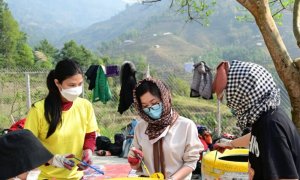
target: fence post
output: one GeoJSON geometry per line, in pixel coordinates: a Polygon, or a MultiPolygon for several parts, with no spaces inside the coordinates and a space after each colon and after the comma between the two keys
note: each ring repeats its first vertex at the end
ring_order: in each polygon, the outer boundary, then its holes
{"type": "Polygon", "coordinates": [[[217,134],[218,132],[218,137],[221,137],[221,115],[220,106],[221,104],[219,98],[217,101],[217,115],[218,127],[218,131],[217,134]]]}
{"type": "Polygon", "coordinates": [[[27,71],[25,74],[26,86],[26,98],[27,96],[26,101],[27,110],[29,110],[31,106],[31,100],[30,85],[30,75],[27,71]]]}

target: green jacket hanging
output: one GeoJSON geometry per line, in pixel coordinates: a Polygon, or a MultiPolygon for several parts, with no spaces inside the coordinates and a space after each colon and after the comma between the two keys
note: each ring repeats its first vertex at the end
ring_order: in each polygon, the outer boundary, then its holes
{"type": "Polygon", "coordinates": [[[112,96],[108,83],[107,78],[102,67],[103,66],[99,66],[97,72],[97,74],[95,82],[95,88],[93,89],[93,93],[92,102],[95,102],[100,101],[104,103],[104,104],[112,98],[112,96]]]}

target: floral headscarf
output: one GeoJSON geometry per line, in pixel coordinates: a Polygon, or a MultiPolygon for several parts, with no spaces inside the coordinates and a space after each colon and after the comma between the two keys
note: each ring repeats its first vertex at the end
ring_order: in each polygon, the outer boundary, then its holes
{"type": "Polygon", "coordinates": [[[148,126],[146,130],[145,134],[147,134],[150,140],[154,139],[160,136],[168,126],[172,124],[178,117],[178,113],[173,109],[172,110],[171,98],[171,94],[170,92],[162,81],[155,79],[151,78],[147,78],[140,81],[133,92],[134,98],[134,106],[135,108],[138,112],[139,116],[147,122],[148,122],[148,126]],[[136,95],[136,89],[142,83],[147,81],[152,82],[157,85],[162,97],[160,97],[162,103],[163,109],[163,111],[160,119],[156,120],[152,120],[143,110],[142,108],[138,102],[136,95]]]}

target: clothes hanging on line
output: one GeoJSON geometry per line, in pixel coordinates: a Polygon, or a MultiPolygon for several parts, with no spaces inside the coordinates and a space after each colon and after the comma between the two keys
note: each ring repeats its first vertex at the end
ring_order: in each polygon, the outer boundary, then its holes
{"type": "Polygon", "coordinates": [[[201,97],[205,99],[211,99],[213,98],[212,93],[212,86],[213,78],[211,70],[211,68],[207,66],[205,62],[203,61],[200,62],[194,65],[194,71],[193,78],[192,82],[191,87],[190,97],[201,97]]]}
{"type": "Polygon", "coordinates": [[[86,72],[85,75],[86,76],[89,83],[89,87],[88,88],[89,90],[93,90],[95,88],[95,84],[97,73],[97,72],[99,65],[91,65],[86,72]]]}
{"type": "Polygon", "coordinates": [[[120,76],[121,84],[120,97],[119,99],[118,112],[121,114],[127,110],[132,105],[133,101],[133,91],[137,83],[136,80],[135,73],[136,75],[136,70],[135,66],[132,62],[128,61],[126,61],[122,64],[121,69],[120,76]]]}
{"type": "Polygon", "coordinates": [[[112,96],[107,79],[106,74],[106,68],[103,66],[95,65],[91,65],[85,74],[86,75],[88,80],[89,80],[89,85],[88,89],[91,90],[93,90],[92,101],[93,102],[102,101],[104,104],[112,98],[112,96]]]}
{"type": "Polygon", "coordinates": [[[116,65],[107,65],[106,68],[106,77],[110,77],[119,76],[119,71],[120,71],[118,66],[116,65]]]}
{"type": "Polygon", "coordinates": [[[107,79],[105,71],[105,67],[103,66],[99,66],[97,72],[96,80],[95,84],[95,88],[93,89],[93,93],[92,102],[95,102],[100,101],[105,104],[112,98],[112,96],[107,79]]]}

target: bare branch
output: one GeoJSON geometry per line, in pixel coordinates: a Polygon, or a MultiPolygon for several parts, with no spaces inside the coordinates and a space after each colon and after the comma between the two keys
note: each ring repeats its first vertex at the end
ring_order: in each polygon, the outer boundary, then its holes
{"type": "Polygon", "coordinates": [[[269,2],[269,4],[273,4],[277,2],[279,0],[276,0],[269,2]]]}
{"type": "Polygon", "coordinates": [[[171,9],[174,3],[174,0],[172,0],[170,6],[169,6],[171,9]]]}
{"type": "Polygon", "coordinates": [[[281,5],[284,9],[286,8],[282,2],[282,0],[279,0],[279,1],[281,5]]]}
{"type": "Polygon", "coordinates": [[[194,19],[191,14],[191,8],[189,3],[188,0],[186,0],[188,10],[188,14],[189,20],[193,20],[194,19]]]}
{"type": "Polygon", "coordinates": [[[143,4],[148,3],[153,3],[161,1],[162,0],[142,0],[142,2],[143,4]]]}
{"type": "Polygon", "coordinates": [[[272,15],[272,17],[274,17],[282,11],[286,9],[287,8],[283,8],[281,9],[272,15]]]}

